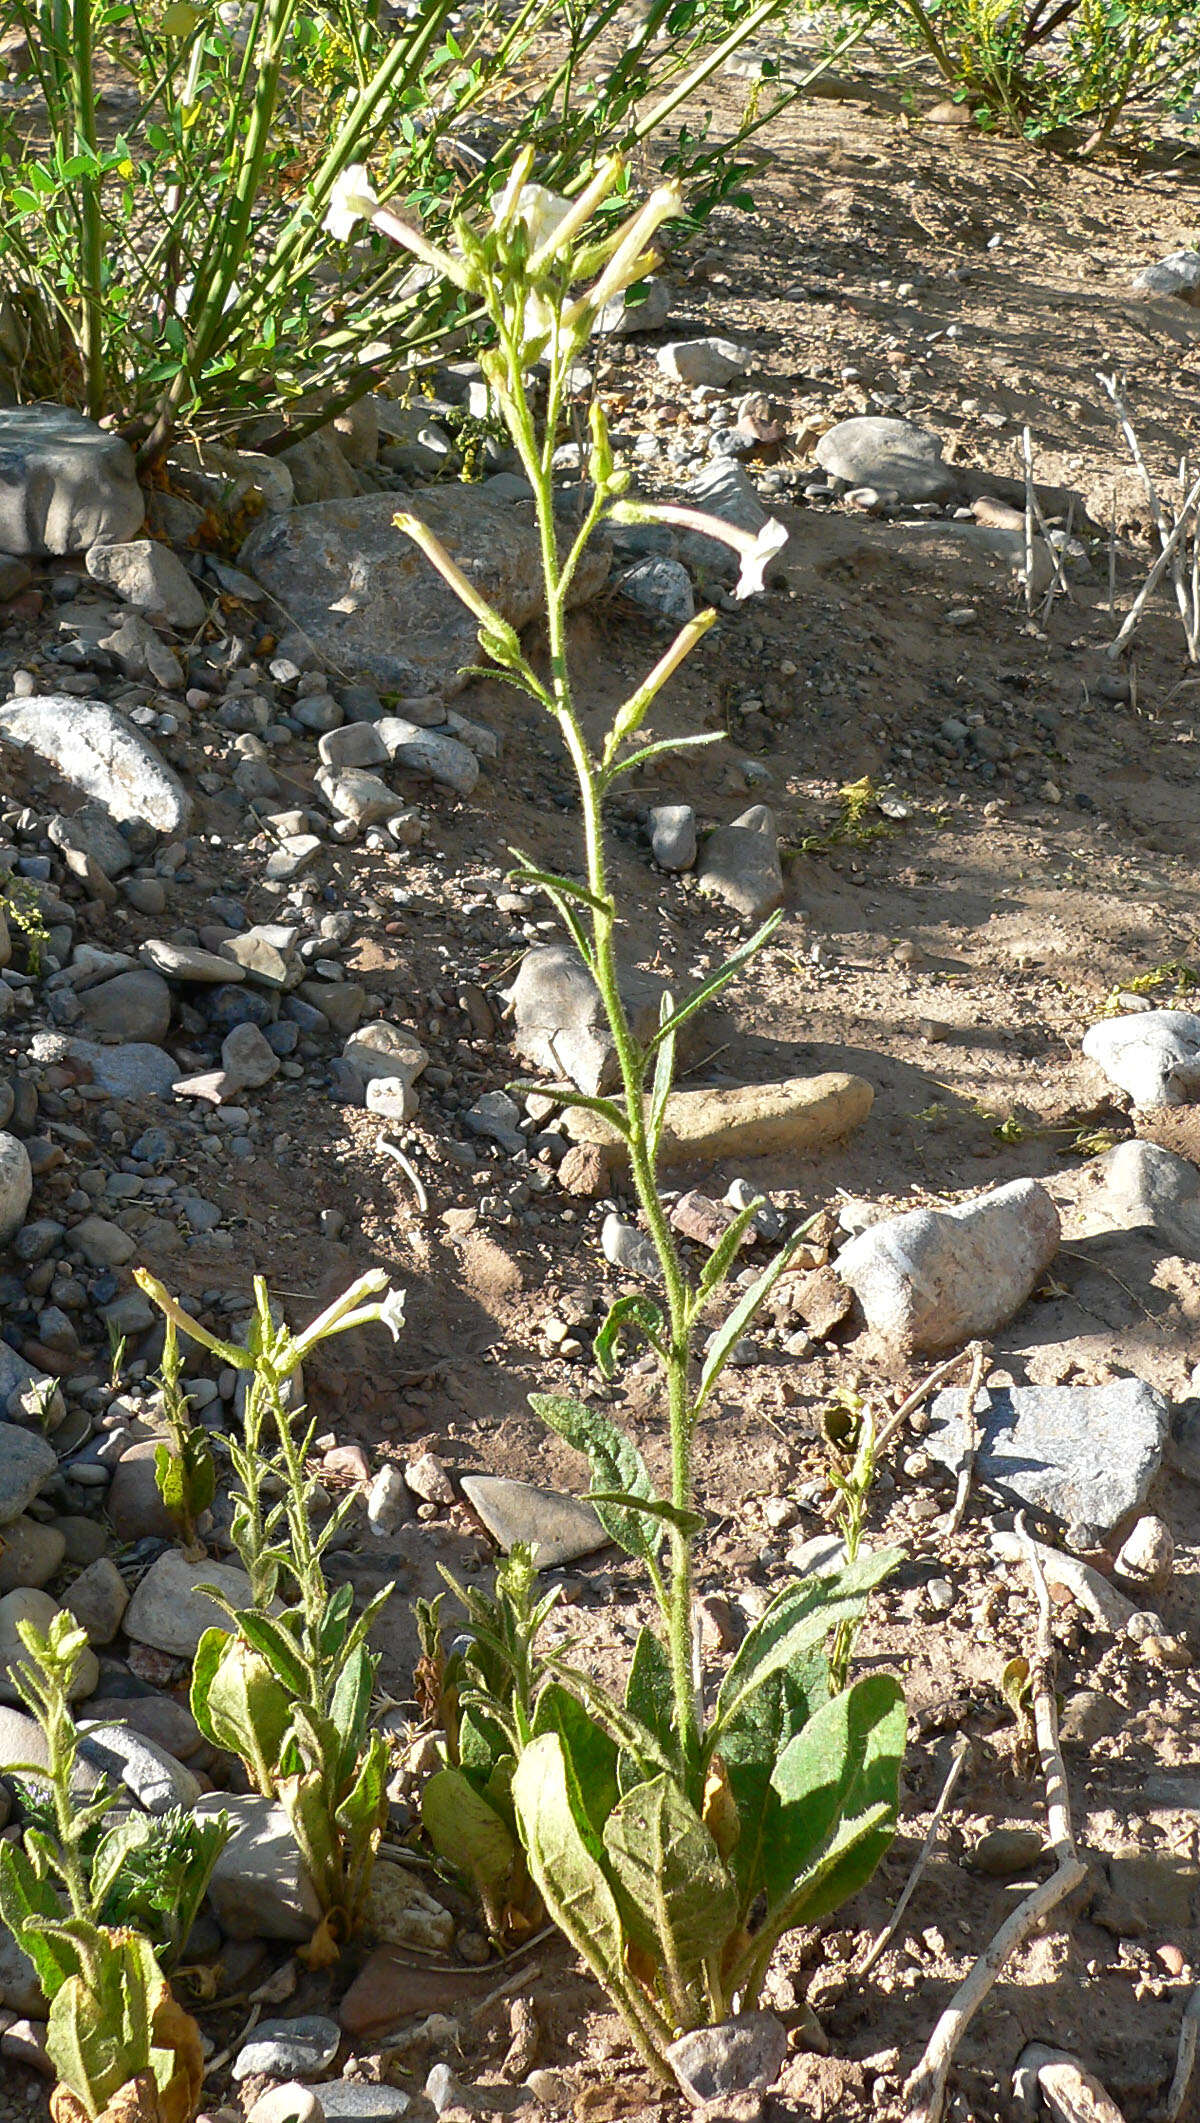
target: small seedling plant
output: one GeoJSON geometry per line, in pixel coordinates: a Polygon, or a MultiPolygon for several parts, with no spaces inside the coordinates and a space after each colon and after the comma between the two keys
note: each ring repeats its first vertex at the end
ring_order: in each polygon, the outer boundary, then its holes
{"type": "Polygon", "coordinates": [[[32,1962],[50,2005],[45,2044],[58,2079],[49,2101],[53,2123],[191,2123],[199,2104],[204,2069],[199,2026],[175,2001],[158,1956],[180,1952],[228,1833],[224,1817],[200,1823],[124,1812],[109,1824],[118,1795],[106,1790],[81,1803],[77,1779],[78,1738],[70,1710],[72,1689],[87,1638],[68,1612],[58,1612],[44,1636],[25,1620],[16,1625],[28,1659],[13,1673],[17,1692],[40,1728],[46,1747],[49,1774],[30,1765],[29,1821],[22,1842],[0,1842],[0,1916],[32,1962]]]}
{"type": "MultiPolygon", "coordinates": [[[[569,203],[530,181],[531,156],[524,155],[482,226],[458,219],[452,251],[440,249],[379,204],[363,170],[350,171],[335,196],[329,224],[344,237],[364,218],[483,308],[491,335],[480,362],[533,492],[544,583],[549,675],[543,680],[508,625],[415,514],[395,519],[478,620],[480,648],[495,671],[533,699],[555,723],[577,778],[585,859],[582,883],[520,858],[522,879],[548,894],[598,992],[612,1035],[620,1084],[616,1096],[585,1098],[564,1084],[555,1095],[597,1113],[623,1151],[659,1264],[658,1290],[619,1297],[596,1340],[596,1362],[611,1376],[627,1338],[649,1346],[660,1369],[671,1477],[660,1492],[635,1442],[604,1412],[570,1396],[534,1394],[533,1409],[591,1465],[591,1499],[609,1537],[644,1565],[660,1619],[640,1632],[620,1697],[558,1653],[533,1666],[523,1656],[545,1615],[501,1578],[497,1623],[475,1631],[472,1712],[492,1753],[487,1780],[510,1799],[514,1831],[547,1909],[618,2005],[642,2059],[668,2081],[673,2038],[754,2004],[780,1936],[819,1919],[867,1880],[893,1833],[906,1718],[899,1684],[882,1674],[836,1689],[825,1647],[843,1624],[856,1622],[893,1558],[864,1552],[835,1576],[794,1584],[775,1597],[715,1685],[700,1663],[693,1579],[695,1547],[705,1523],[695,1497],[696,1434],[732,1351],[790,1261],[799,1232],[733,1305],[697,1355],[702,1320],[718,1300],[759,1203],[736,1216],[697,1281],[685,1271],[658,1187],[658,1157],[669,1118],[677,1032],[727,986],[772,932],[773,919],[683,1002],[668,1002],[651,1038],[635,1040],[617,981],[619,913],[609,877],[601,813],[611,788],[655,757],[708,737],[656,741],[642,730],[657,695],[717,618],[710,608],[690,621],[618,711],[598,747],[591,743],[572,691],[566,628],[567,600],[586,548],[603,523],[671,522],[724,542],[740,559],[739,596],[756,592],[787,534],[772,520],[754,537],[690,508],[637,502],[614,458],[601,405],[591,408],[590,498],[577,531],[559,539],[551,467],[570,376],[604,302],[641,281],[655,265],[654,234],[682,207],[678,189],[664,185],[623,223],[592,241],[590,224],[627,181],[619,160],[605,162],[569,203]],[[530,378],[541,369],[544,410],[536,414],[530,378]]],[[[464,1808],[479,1795],[467,1764],[460,1770],[464,1808]]]]}
{"type": "Polygon", "coordinates": [[[379,1321],[396,1337],[403,1323],[403,1300],[379,1270],[361,1277],[300,1334],[278,1321],[264,1279],[254,1279],[255,1309],[245,1344],[220,1340],[183,1309],[155,1277],[138,1269],[136,1281],[163,1312],[173,1333],[191,1338],[241,1374],[244,1390],[241,1438],[230,1443],[235,1479],[232,1538],[250,1583],[251,1600],[236,1608],[217,1589],[200,1584],[226,1609],[233,1627],[206,1630],[195,1653],[190,1701],[197,1724],[209,1743],[238,1755],[256,1792],[279,1799],[324,1911],[317,1931],[303,1952],[311,1967],[330,1962],[363,1919],[386,1809],[387,1743],[370,1719],[377,1660],[369,1649],[370,1629],[395,1588],[388,1584],[355,1616],[352,1585],[330,1586],[323,1560],[358,1500],[352,1491],[318,1524],[318,1484],[306,1471],[317,1424],[291,1403],[305,1357],[328,1338],[379,1321]]]}

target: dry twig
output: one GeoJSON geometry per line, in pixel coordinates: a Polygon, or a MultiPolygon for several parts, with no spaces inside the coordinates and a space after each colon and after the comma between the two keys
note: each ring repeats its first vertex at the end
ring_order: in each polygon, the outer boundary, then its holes
{"type": "Polygon", "coordinates": [[[958,1470],[955,1500],[945,1528],[946,1535],[956,1535],[961,1526],[968,1499],[978,1443],[978,1435],[975,1417],[976,1402],[983,1382],[985,1362],[985,1348],[982,1342],[971,1343],[972,1367],[963,1405],[963,1441],[958,1470]]]}
{"type": "Polygon", "coordinates": [[[936,1844],[941,1824],[970,1752],[970,1740],[963,1735],[956,1743],[947,1775],[937,1801],[921,1848],[889,1922],[876,1938],[856,1973],[860,1979],[868,1974],[882,1956],[896,1933],[936,1844]]]}
{"type": "MultiPolygon", "coordinates": [[[[1189,492],[1173,527],[1169,525],[1152,477],[1147,466],[1116,374],[1108,376],[1098,371],[1097,379],[1113,403],[1123,433],[1144,486],[1151,514],[1159,536],[1161,553],[1150,574],[1155,584],[1168,565],[1191,662],[1200,661],[1200,616],[1195,597],[1190,597],[1179,546],[1185,541],[1200,488],[1200,482],[1189,492]]],[[[1191,557],[1191,575],[1200,590],[1200,557],[1194,552],[1191,557]]],[[[1135,610],[1143,605],[1153,583],[1146,583],[1135,610]]],[[[1180,467],[1181,490],[1186,477],[1186,459],[1180,467]]],[[[1118,642],[1127,634],[1130,614],[1118,642]]]]}
{"type": "Polygon", "coordinates": [[[943,1383],[970,1355],[971,1344],[939,1363],[904,1400],[881,1428],[876,1439],[875,1451],[877,1460],[906,1420],[917,1410],[932,1391],[943,1383]]]}
{"type": "Polygon", "coordinates": [[[1031,1936],[1047,1915],[1087,1878],[1087,1867],[1078,1856],[1071,1821],[1069,1791],[1058,1739],[1049,1594],[1042,1566],[1021,1514],[1016,1523],[1033,1580],[1038,1609],[1038,1624],[1030,1677],[1034,1729],[1046,1792],[1049,1844],[1057,1862],[1053,1875],[1023,1899],[981,1954],[936,2023],[921,2060],[905,2087],[905,2123],[939,2123],[954,2057],[968,2025],[989,1994],[1011,1954],[1031,1936]]]}

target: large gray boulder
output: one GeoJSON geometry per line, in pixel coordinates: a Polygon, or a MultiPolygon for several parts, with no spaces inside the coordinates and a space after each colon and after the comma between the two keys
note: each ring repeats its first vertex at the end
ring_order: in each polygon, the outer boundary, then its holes
{"type": "MultiPolygon", "coordinates": [[[[458,484],[405,496],[383,492],[312,504],[258,524],[241,549],[240,561],[279,603],[281,635],[290,621],[334,667],[363,674],[402,694],[457,693],[466,682],[465,668],[481,664],[477,621],[393,519],[401,508],[422,518],[475,586],[509,624],[520,629],[542,612],[543,594],[538,540],[530,508],[493,499],[475,487],[458,484]]],[[[608,554],[603,545],[590,549],[576,577],[571,601],[579,605],[597,594],[608,574],[608,554]]]]}
{"type": "Polygon", "coordinates": [[[68,555],[83,552],[96,543],[130,540],[141,527],[145,511],[132,450],[119,436],[103,430],[75,410],[51,404],[0,407],[0,551],[20,555],[68,555]]]}
{"type": "Polygon", "coordinates": [[[836,1257],[836,1272],[858,1298],[871,1328],[900,1351],[933,1353],[957,1347],[974,1336],[988,1335],[1010,1320],[1029,1296],[1057,1250],[1060,1238],[1059,1215],[1047,1190],[1035,1181],[1023,1178],[966,1203],[945,1209],[921,1208],[874,1224],[853,1238],[836,1257]]]}
{"type": "Polygon", "coordinates": [[[96,803],[116,822],[138,821],[161,833],[175,833],[187,824],[192,802],[179,779],[144,736],[118,710],[99,700],[82,700],[72,695],[46,695],[10,699],[0,709],[0,742],[30,750],[96,803]]]}
{"type": "Polygon", "coordinates": [[[954,469],[943,462],[941,442],[936,436],[905,420],[872,415],[855,417],[838,422],[821,437],[815,452],[820,467],[847,489],[863,486],[894,491],[903,502],[947,500],[956,490],[958,482],[954,469]]]}
{"type": "Polygon", "coordinates": [[[23,1143],[8,1131],[0,1130],[0,1245],[9,1243],[23,1224],[32,1194],[33,1181],[29,1156],[23,1143]]]}

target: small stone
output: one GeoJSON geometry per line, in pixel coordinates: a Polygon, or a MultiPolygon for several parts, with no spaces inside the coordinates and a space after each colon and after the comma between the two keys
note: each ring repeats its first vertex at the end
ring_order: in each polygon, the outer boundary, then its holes
{"type": "Polygon", "coordinates": [[[327,2083],[318,2090],[326,2123],[379,2123],[379,2119],[397,2118],[406,2114],[411,2106],[410,2097],[395,2086],[360,2080],[342,2080],[327,2083]]]}
{"type": "MultiPolygon", "coordinates": [[[[538,946],[526,953],[508,996],[514,1018],[514,1045],[523,1061],[560,1081],[565,1078],[591,1097],[616,1080],[615,1051],[599,991],[575,952],[566,945],[538,946]]],[[[649,1039],[659,1023],[664,982],[629,967],[620,972],[620,987],[635,1038],[649,1039]]]]}
{"type": "Polygon", "coordinates": [[[146,738],[118,711],[103,702],[64,694],[15,698],[0,708],[0,742],[28,749],[95,802],[115,821],[138,821],[160,833],[175,833],[187,825],[192,803],[175,773],[168,768],[146,738]]]}
{"type": "Polygon", "coordinates": [[[958,486],[954,469],[943,462],[941,442],[934,435],[902,419],[869,415],[850,418],[835,424],[820,437],[815,451],[817,461],[827,473],[850,489],[865,486],[892,490],[900,501],[911,502],[948,499],[958,486]]]}
{"type": "Polygon", "coordinates": [[[442,1507],[450,1505],[454,1500],[453,1484],[441,1462],[430,1452],[425,1452],[407,1463],[404,1470],[404,1480],[408,1490],[420,1501],[442,1507]]]}
{"type": "Polygon", "coordinates": [[[991,1878],[1008,1879],[1027,1873],[1045,1855],[1045,1837],[1039,1829],[1022,1825],[995,1828],[982,1836],[971,1851],[969,1861],[973,1869],[991,1878]]]}
{"type": "Polygon", "coordinates": [[[364,1088],[374,1079],[399,1080],[411,1089],[426,1067],[429,1056],[413,1034],[387,1020],[377,1020],[361,1027],[348,1038],[343,1050],[343,1058],[364,1088]]]}
{"type": "Polygon", "coordinates": [[[92,1645],[104,1646],[111,1642],[120,1626],[130,1597],[119,1572],[109,1556],[100,1556],[76,1577],[63,1598],[63,1606],[75,1615],[92,1645]]]}
{"type": "Polygon", "coordinates": [[[179,945],[163,939],[152,938],[141,943],[138,956],[168,979],[205,985],[216,985],[239,982],[245,978],[244,972],[225,957],[193,946],[179,945]]]}
{"type": "Polygon", "coordinates": [[[91,987],[79,999],[79,1022],[83,1033],[98,1039],[113,1038],[159,1044],[168,1032],[171,1020],[171,992],[159,974],[147,969],[134,969],[91,987]]]}
{"type": "Polygon", "coordinates": [[[1117,1579],[1133,1588],[1148,1588],[1156,1594],[1162,1593],[1170,1583],[1174,1567],[1175,1544],[1170,1529],[1160,1517],[1148,1513],[1137,1520],[1118,1553],[1113,1568],[1117,1579]]]}
{"type": "Polygon", "coordinates": [[[745,375],[754,362],[753,350],[720,337],[670,342],[657,350],[656,359],[659,369],[670,379],[686,386],[723,386],[745,375]]]}
{"type": "Polygon", "coordinates": [[[125,441],[69,407],[48,403],[0,408],[0,552],[16,555],[68,555],[86,552],[96,541],[131,538],[141,526],[145,508],[132,451],[125,441]]]}
{"type": "Polygon", "coordinates": [[[588,1555],[607,1545],[608,1538],[592,1507],[578,1498],[562,1492],[540,1489],[524,1482],[487,1475],[464,1475],[461,1479],[462,1492],[498,1545],[507,1553],[516,1542],[527,1542],[533,1549],[537,1568],[548,1569],[588,1555]]]}
{"type": "Polygon", "coordinates": [[[773,2014],[747,2011],[726,2022],[684,2034],[667,2047],[665,2054],[684,2093],[696,2104],[703,2106],[737,2095],[765,2093],[778,2078],[788,2051],[787,2030],[773,2014]]]}
{"type": "Polygon", "coordinates": [[[759,921],[783,901],[783,882],[775,818],[768,807],[756,804],[729,825],[715,829],[704,844],[699,873],[700,891],[723,899],[739,916],[750,921],[759,921]]]}
{"type": "Polygon", "coordinates": [[[121,543],[90,545],[86,559],[88,575],[115,591],[129,605],[189,633],[205,625],[206,605],[190,575],[169,547],[156,540],[145,539],[121,543]]]}
{"type": "Polygon", "coordinates": [[[98,1215],[88,1215],[70,1231],[70,1243],[73,1250],[80,1253],[90,1267],[99,1270],[124,1266],[138,1250],[136,1242],[117,1224],[98,1215]]]}
{"type": "MultiPolygon", "coordinates": [[[[217,1860],[208,1896],[221,1927],[231,1938],[308,1941],[323,1914],[316,1891],[305,1869],[284,1809],[271,1799],[254,1795],[235,1795],[224,1791],[201,1795],[193,1810],[200,1819],[225,1812],[234,1832],[217,1860]]],[[[212,1579],[214,1566],[208,1565],[206,1575],[212,1579]]],[[[248,1583],[243,1602],[249,1598],[248,1583]]]]}
{"type": "Polygon", "coordinates": [[[450,788],[461,797],[470,796],[479,779],[479,759],[471,748],[454,737],[410,722],[401,717],[387,717],[374,727],[396,766],[450,788]]]}
{"type": "Polygon", "coordinates": [[[1183,247],[1165,258],[1142,269],[1133,277],[1132,286],[1135,292],[1146,298],[1168,297],[1177,299],[1193,307],[1200,306],[1200,251],[1183,247]]]}
{"type": "Polygon", "coordinates": [[[631,603],[674,627],[685,625],[695,614],[695,599],[691,579],[685,567],[673,558],[652,554],[636,561],[621,573],[613,586],[631,603]]]}
{"type": "Polygon", "coordinates": [[[449,2109],[464,2105],[463,2091],[449,2065],[440,2061],[431,2068],[426,2080],[424,2090],[425,2096],[432,2106],[436,2116],[440,2117],[449,2109]]]}
{"type": "Polygon", "coordinates": [[[333,2061],[341,2042],[341,2032],[333,2021],[315,2014],[293,2018],[261,2021],[254,2029],[250,2038],[240,2049],[232,2067],[232,2077],[237,2084],[249,2077],[263,2075],[289,2078],[299,2072],[323,2072],[333,2061]]]}
{"type": "Polygon", "coordinates": [[[259,2095],[247,2112],[246,2123],[325,2123],[326,2112],[318,2090],[291,2081],[272,2087],[259,2095]]]}
{"type": "MultiPolygon", "coordinates": [[[[0,1703],[14,1704],[18,1699],[10,1677],[13,1667],[26,1663],[27,1654],[18,1632],[19,1622],[29,1622],[45,1635],[59,1607],[48,1593],[36,1588],[21,1588],[0,1597],[0,1703]]],[[[94,1652],[87,1647],[80,1656],[70,1694],[71,1701],[79,1701],[94,1693],[99,1681],[99,1666],[94,1652]]]]}
{"type": "Polygon", "coordinates": [[[173,1540],[178,1530],[159,1494],[156,1475],[156,1454],[163,1440],[138,1438],[125,1449],[115,1467],[106,1502],[107,1513],[118,1542],[131,1544],[145,1538],[173,1540]]]}
{"type": "Polygon", "coordinates": [[[237,1566],[209,1562],[206,1557],[192,1564],[181,1552],[172,1550],[156,1558],[134,1592],[124,1619],[125,1634],[152,1648],[180,1658],[193,1658],[202,1633],[213,1626],[227,1631],[233,1626],[225,1610],[195,1588],[200,1584],[211,1584],[221,1592],[235,1610],[253,1605],[250,1580],[237,1566]]]}
{"type": "Polygon", "coordinates": [[[381,1469],[372,1482],[368,1493],[366,1508],[368,1522],[374,1534],[383,1538],[393,1533],[409,1516],[408,1499],[404,1481],[398,1469],[390,1464],[381,1469]]]}
{"type": "Polygon", "coordinates": [[[0,1594],[26,1587],[42,1588],[62,1564],[66,1545],[64,1536],[52,1526],[43,1524],[26,1516],[21,1516],[7,1524],[0,1539],[0,1594]]]}
{"type": "Polygon", "coordinates": [[[836,1258],[837,1274],[858,1298],[870,1326],[891,1345],[910,1351],[933,1352],[958,1346],[975,1336],[989,1334],[1008,1321],[1026,1300],[1057,1251],[1060,1235],[1059,1215],[1047,1190],[1034,1180],[1019,1180],[950,1209],[920,1209],[876,1223],[849,1241],[836,1258]]]}
{"type": "Polygon", "coordinates": [[[202,1786],[193,1773],[150,1738],[120,1723],[103,1724],[80,1721],[80,1751],[82,1758],[114,1785],[123,1784],[149,1814],[162,1814],[177,1807],[192,1810],[201,1794],[202,1786]]]}
{"type": "MultiPolygon", "coordinates": [[[[1129,1378],[1094,1387],[1018,1387],[985,1389],[977,1399],[976,1420],[979,1442],[975,1463],[976,1479],[1005,1498],[1048,1513],[1064,1524],[1083,1521],[1105,1536],[1142,1504],[1163,1463],[1170,1415],[1163,1397],[1141,1380],[1129,1378]]],[[[924,1445],[931,1455],[953,1470],[958,1466],[962,1443],[962,1393],[947,1388],[934,1399],[924,1445]]]]}
{"type": "Polygon", "coordinates": [[[7,1131],[0,1130],[0,1245],[6,1245],[12,1240],[24,1221],[33,1192],[33,1178],[29,1155],[24,1143],[7,1131]]]}
{"type": "Polygon", "coordinates": [[[222,1043],[221,1055],[229,1092],[261,1088],[279,1072],[280,1060],[259,1028],[251,1022],[233,1026],[222,1043]]]}
{"type": "Polygon", "coordinates": [[[633,1274],[645,1280],[656,1282],[661,1280],[662,1272],[657,1253],[650,1238],[636,1226],[625,1221],[614,1212],[610,1212],[602,1226],[601,1243],[605,1259],[624,1273],[633,1274]]]}
{"type": "Polygon", "coordinates": [[[649,814],[652,853],[655,860],[661,868],[674,872],[688,871],[694,866],[697,854],[696,814],[689,804],[673,804],[653,807],[649,814]]]}

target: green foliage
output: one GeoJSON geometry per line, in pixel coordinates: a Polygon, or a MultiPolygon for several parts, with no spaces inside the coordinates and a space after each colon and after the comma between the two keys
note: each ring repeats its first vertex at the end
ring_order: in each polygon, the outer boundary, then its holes
{"type": "Polygon", "coordinates": [[[34,979],[40,975],[44,955],[49,943],[49,930],[42,912],[38,888],[33,881],[14,872],[5,877],[0,895],[0,913],[23,940],[28,970],[34,979]]]}
{"type": "Polygon", "coordinates": [[[314,1966],[330,1959],[361,1922],[386,1811],[387,1744],[370,1722],[377,1659],[367,1648],[372,1626],[395,1588],[387,1585],[355,1617],[353,1587],[329,1585],[323,1560],[357,1502],[352,1492],[318,1525],[318,1483],[305,1472],[317,1426],[290,1405],[290,1393],[306,1354],[329,1337],[379,1321],[397,1336],[403,1319],[402,1298],[378,1271],[360,1278],[299,1336],[277,1322],[263,1278],[255,1278],[255,1312],[245,1345],[221,1342],[182,1309],[147,1271],[136,1272],[140,1285],[164,1311],[170,1331],[185,1333],[244,1374],[243,1436],[230,1447],[236,1480],[232,1535],[253,1590],[253,1605],[236,1610],[215,1590],[234,1627],[211,1629],[200,1639],[193,1666],[190,1707],[208,1741],[239,1756],[256,1790],[281,1802],[323,1908],[322,1924],[305,1953],[314,1966]]]}
{"type": "Polygon", "coordinates": [[[159,1385],[163,1418],[170,1434],[170,1444],[159,1444],[155,1451],[155,1479],[159,1494],[187,1549],[199,1548],[198,1521],[213,1503],[216,1480],[215,1465],[204,1428],[188,1422],[189,1402],[182,1388],[182,1368],[176,1326],[168,1319],[159,1385]]]}
{"type": "Polygon", "coordinates": [[[87,1639],[68,1613],[59,1611],[44,1637],[27,1621],[17,1625],[30,1662],[15,1669],[16,1690],[43,1732],[49,1764],[47,1801],[26,1794],[31,1817],[22,1843],[0,1842],[0,1915],[32,1962],[50,2004],[46,2043],[60,2083],[52,2105],[60,2123],[74,2116],[71,2100],[90,2118],[99,2117],[116,2094],[143,2074],[154,2091],[158,2123],[189,2123],[198,2106],[203,2074],[199,2029],[173,2000],[143,1919],[175,1954],[181,1950],[228,1832],[223,1818],[199,1825],[177,1814],[164,1821],[131,1814],[104,1828],[117,1794],[105,1791],[81,1806],[72,1789],[79,1743],[69,1709],[70,1689],[87,1639]]]}
{"type": "MultiPolygon", "coordinates": [[[[868,1877],[893,1831],[906,1718],[899,1684],[884,1675],[843,1687],[853,1628],[894,1557],[859,1553],[839,1574],[786,1588],[746,1637],[721,1681],[711,1710],[694,1645],[693,1548],[706,1523],[695,1502],[696,1427],[735,1347],[794,1255],[798,1232],[735,1300],[693,1363],[703,1315],[725,1287],[758,1204],[740,1213],[695,1281],[681,1260],[658,1187],[658,1164],[680,1023],[729,982],[774,929],[771,921],[694,994],[665,1010],[651,1038],[635,1039],[620,993],[615,942],[619,919],[604,858],[603,799],[622,772],[664,746],[640,738],[658,692],[711,625],[713,612],[693,619],[616,713],[596,750],[574,705],[565,634],[566,598],[583,550],[601,522],[671,521],[720,539],[739,555],[739,595],[755,592],[785,533],[770,522],[755,538],[694,510],[629,503],[598,403],[591,409],[591,507],[566,555],[560,553],[553,503],[552,457],[568,372],[605,300],[646,275],[658,226],[681,209],[678,189],[661,188],[624,225],[588,241],[589,223],[623,187],[620,165],[603,164],[571,206],[528,180],[526,156],[482,227],[456,223],[451,254],[421,244],[421,260],[483,305],[497,343],[483,367],[533,491],[543,561],[550,676],[545,682],[525,659],[518,639],[418,518],[396,517],[476,618],[482,652],[552,717],[578,778],[587,881],[522,867],[557,909],[599,993],[616,1052],[620,1089],[610,1098],[580,1098],[568,1085],[554,1094],[600,1113],[621,1140],[658,1261],[660,1290],[616,1302],[597,1339],[597,1365],[610,1375],[630,1333],[647,1343],[660,1370],[671,1474],[662,1489],[638,1447],[607,1413],[565,1395],[533,1394],[534,1411],[589,1463],[592,1501],[607,1535],[646,1568],[661,1627],[641,1633],[621,1699],[558,1651],[538,1654],[535,1640],[550,1603],[535,1604],[528,1556],[502,1570],[494,1603],[465,1594],[471,1647],[455,1677],[435,1646],[436,1615],[424,1613],[423,1684],[440,1705],[459,1693],[457,1755],[431,1783],[425,1826],[442,1849],[469,1818],[467,1862],[494,1922],[518,1844],[547,1909],[616,2002],[645,2061],[664,2079],[670,2039],[754,2002],[779,1937],[833,1908],[868,1877]],[[544,409],[535,418],[526,378],[535,361],[548,370],[544,409]],[[835,1670],[823,1649],[831,1636],[841,1648],[835,1670]]],[[[343,206],[411,249],[418,241],[361,187],[343,206]]],[[[844,794],[856,830],[871,795],[866,783],[844,794]]]]}
{"type": "Polygon", "coordinates": [[[1014,0],[899,0],[895,7],[877,0],[838,0],[837,20],[869,18],[898,30],[910,45],[926,53],[958,97],[972,105],[977,123],[1035,140],[1068,132],[1086,154],[1108,142],[1118,126],[1156,106],[1160,112],[1180,107],[1191,95],[1200,61],[1200,26],[1192,0],[1014,0]]]}
{"type": "Polygon", "coordinates": [[[700,218],[724,198],[744,198],[743,141],[763,120],[756,110],[719,140],[693,122],[666,133],[673,111],[784,5],[768,0],[742,12],[727,0],[654,0],[631,35],[615,0],[587,9],[529,0],[513,11],[493,0],[464,14],[448,0],[397,13],[344,0],[246,0],[236,19],[186,0],[12,0],[8,18],[26,32],[45,113],[45,142],[17,104],[0,105],[0,306],[11,328],[10,379],[22,399],[55,398],[118,418],[151,461],[177,426],[218,436],[253,418],[292,414],[298,434],[377,385],[409,357],[431,354],[463,319],[458,293],[406,270],[375,240],[356,250],[331,290],[326,213],[335,183],[351,164],[371,162],[383,192],[436,235],[454,211],[472,213],[527,142],[534,144],[548,181],[564,187],[594,153],[659,137],[700,218]],[[98,122],[100,65],[118,70],[128,97],[114,134],[98,122]],[[562,55],[546,67],[548,37],[562,55]]]}

